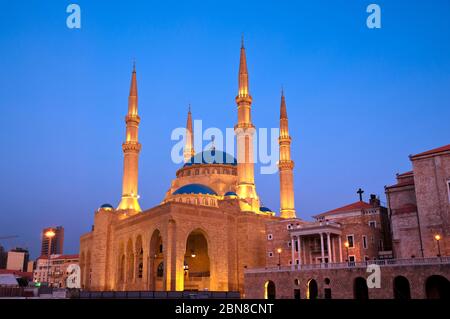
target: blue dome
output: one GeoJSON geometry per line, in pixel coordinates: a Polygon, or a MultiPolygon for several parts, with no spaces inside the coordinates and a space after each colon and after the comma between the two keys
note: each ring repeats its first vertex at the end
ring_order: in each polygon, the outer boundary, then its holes
{"type": "Polygon", "coordinates": [[[232,191],[225,193],[224,197],[225,196],[236,196],[238,195],[234,192],[230,192],[232,191]]]}
{"type": "Polygon", "coordinates": [[[260,211],[265,212],[272,212],[272,210],[270,208],[262,206],[261,208],[260,206],[260,211]]]}
{"type": "Polygon", "coordinates": [[[102,205],[101,204],[100,208],[109,208],[113,209],[113,206],[110,204],[107,203],[102,205]]]}
{"type": "Polygon", "coordinates": [[[184,165],[184,167],[197,164],[221,164],[237,166],[237,160],[231,155],[227,153],[221,151],[217,151],[213,149],[213,150],[204,151],[195,155],[188,161],[184,165]]]}
{"type": "Polygon", "coordinates": [[[188,184],[186,185],[181,187],[174,192],[173,191],[173,195],[186,194],[199,194],[218,195],[215,191],[208,187],[204,185],[200,184],[188,184]]]}

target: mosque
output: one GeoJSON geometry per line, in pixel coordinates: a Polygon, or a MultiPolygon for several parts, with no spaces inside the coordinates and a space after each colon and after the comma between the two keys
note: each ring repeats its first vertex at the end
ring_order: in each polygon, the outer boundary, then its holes
{"type": "Polygon", "coordinates": [[[222,151],[212,149],[196,153],[194,149],[194,139],[192,127],[192,116],[189,109],[187,118],[185,146],[183,151],[184,165],[178,169],[169,189],[159,205],[142,211],[139,203],[138,182],[138,163],[141,146],[138,139],[139,123],[136,71],[133,67],[126,119],[126,138],[122,146],[124,157],[122,195],[120,202],[116,208],[108,204],[103,205],[95,212],[93,230],[80,237],[80,265],[82,273],[82,287],[87,290],[98,291],[129,291],[134,290],[165,291],[203,290],[216,291],[244,291],[244,269],[266,266],[266,224],[273,222],[296,218],[294,203],[293,170],[294,164],[290,157],[291,138],[289,134],[285,97],[281,95],[279,148],[280,204],[279,218],[270,208],[261,206],[254,179],[253,140],[255,129],[251,115],[252,98],[250,92],[245,48],[243,42],[240,51],[238,90],[236,98],[238,120],[234,128],[237,142],[237,159],[222,151]]]}

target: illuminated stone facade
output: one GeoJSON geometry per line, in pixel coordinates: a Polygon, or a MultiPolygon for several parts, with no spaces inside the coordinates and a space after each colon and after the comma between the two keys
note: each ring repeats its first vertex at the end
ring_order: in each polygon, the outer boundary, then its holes
{"type": "MultiPolygon", "coordinates": [[[[95,212],[93,230],[80,238],[80,265],[82,273],[82,288],[90,290],[178,290],[244,291],[244,269],[264,266],[266,262],[266,223],[281,219],[267,207],[261,207],[254,180],[253,143],[254,126],[251,120],[251,105],[245,49],[242,43],[240,55],[238,94],[236,98],[238,119],[235,129],[237,141],[237,160],[230,155],[213,148],[195,153],[191,110],[189,109],[186,130],[186,137],[183,155],[185,163],[176,173],[176,177],[159,205],[150,209],[140,210],[138,191],[138,159],[141,148],[138,138],[138,127],[141,122],[138,113],[136,72],[133,68],[126,127],[126,139],[123,145],[124,158],[123,187],[122,198],[118,207],[106,204],[95,212]]],[[[289,193],[280,197],[289,199],[283,207],[288,208],[288,217],[295,217],[292,180],[292,166],[280,191],[289,193]]],[[[288,156],[286,148],[282,156],[288,156]]],[[[284,119],[287,125],[287,115],[284,119]]]]}

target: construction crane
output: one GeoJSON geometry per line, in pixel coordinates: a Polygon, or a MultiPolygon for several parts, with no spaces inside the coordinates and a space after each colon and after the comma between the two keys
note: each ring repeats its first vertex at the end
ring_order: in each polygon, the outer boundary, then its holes
{"type": "Polygon", "coordinates": [[[13,235],[9,236],[4,236],[0,237],[0,240],[9,239],[17,238],[20,236],[16,235],[13,235]]]}

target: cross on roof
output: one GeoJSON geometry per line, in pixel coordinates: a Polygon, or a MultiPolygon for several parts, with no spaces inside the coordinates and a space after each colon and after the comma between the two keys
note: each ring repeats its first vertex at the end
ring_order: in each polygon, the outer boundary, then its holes
{"type": "Polygon", "coordinates": [[[363,191],[360,187],[357,192],[357,194],[359,194],[360,201],[363,201],[362,196],[364,192],[364,189],[363,191]]]}

